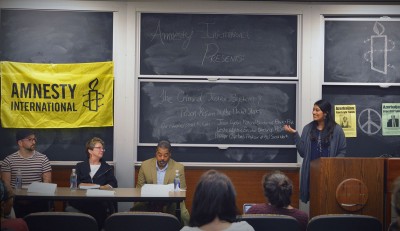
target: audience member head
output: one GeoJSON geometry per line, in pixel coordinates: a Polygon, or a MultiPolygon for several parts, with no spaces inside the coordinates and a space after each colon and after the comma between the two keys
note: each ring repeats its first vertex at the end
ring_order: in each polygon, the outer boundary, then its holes
{"type": "Polygon", "coordinates": [[[200,227],[211,222],[216,218],[219,218],[219,220],[231,223],[236,221],[237,212],[236,201],[236,193],[233,185],[230,179],[226,175],[215,170],[209,170],[202,175],[196,187],[193,200],[192,209],[192,214],[190,218],[190,226],[195,227],[200,227]]]}
{"type": "Polygon", "coordinates": [[[98,155],[99,159],[101,159],[105,151],[105,144],[103,140],[97,137],[93,137],[93,138],[88,141],[87,140],[86,146],[85,146],[88,157],[90,159],[92,155],[98,155]]]}
{"type": "Polygon", "coordinates": [[[158,144],[156,149],[156,153],[155,155],[157,162],[158,167],[161,169],[163,169],[168,163],[171,157],[171,150],[172,148],[170,142],[165,140],[161,140],[158,144]]]}
{"type": "Polygon", "coordinates": [[[291,197],[293,188],[292,181],[283,173],[279,171],[274,171],[273,173],[267,174],[263,177],[263,183],[264,194],[268,200],[270,204],[278,208],[284,208],[288,207],[291,203],[291,197]]]}
{"type": "Polygon", "coordinates": [[[13,202],[14,194],[10,186],[6,185],[4,181],[1,178],[0,180],[0,190],[1,208],[1,218],[7,217],[11,213],[12,205],[13,207],[13,202]]]}

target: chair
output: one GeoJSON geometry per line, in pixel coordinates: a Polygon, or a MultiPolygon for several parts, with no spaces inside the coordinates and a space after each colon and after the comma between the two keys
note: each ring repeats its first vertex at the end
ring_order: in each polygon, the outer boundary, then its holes
{"type": "Polygon", "coordinates": [[[53,230],[62,231],[72,231],[70,230],[79,231],[98,231],[98,226],[96,220],[91,216],[87,214],[82,213],[68,212],[38,212],[36,213],[31,213],[24,217],[30,231],[55,231],[53,230]]]}
{"type": "Polygon", "coordinates": [[[242,221],[246,221],[248,223],[253,227],[255,231],[300,231],[300,226],[297,220],[293,217],[285,215],[267,214],[245,214],[238,217],[238,219],[242,221]]]}
{"type": "Polygon", "coordinates": [[[364,215],[344,214],[331,214],[327,215],[321,215],[313,217],[309,222],[307,231],[367,231],[382,231],[382,225],[380,221],[376,218],[371,216],[364,215]]]}
{"type": "Polygon", "coordinates": [[[174,231],[178,231],[181,229],[181,225],[178,219],[174,216],[170,214],[158,212],[119,212],[111,215],[105,220],[104,229],[106,231],[120,231],[129,229],[133,231],[147,231],[151,230],[174,231]]]}

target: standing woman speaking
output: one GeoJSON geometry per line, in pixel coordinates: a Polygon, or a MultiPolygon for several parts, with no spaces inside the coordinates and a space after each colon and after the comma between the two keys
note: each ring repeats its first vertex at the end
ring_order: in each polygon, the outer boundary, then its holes
{"type": "Polygon", "coordinates": [[[304,158],[301,169],[300,192],[300,198],[302,202],[307,203],[309,199],[310,163],[313,160],[322,157],[331,157],[344,156],[346,153],[346,139],[343,130],[333,119],[331,111],[331,104],[325,100],[320,100],[314,103],[312,114],[313,116],[313,121],[306,125],[303,129],[301,137],[297,131],[289,125],[284,125],[284,130],[293,135],[297,150],[302,158],[304,158]]]}

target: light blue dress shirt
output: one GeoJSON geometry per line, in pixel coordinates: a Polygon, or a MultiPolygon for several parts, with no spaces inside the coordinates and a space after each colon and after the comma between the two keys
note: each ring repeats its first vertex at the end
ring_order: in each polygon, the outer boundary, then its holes
{"type": "Polygon", "coordinates": [[[157,177],[157,184],[164,184],[164,180],[167,168],[168,168],[168,164],[162,169],[160,169],[156,161],[157,177]]]}

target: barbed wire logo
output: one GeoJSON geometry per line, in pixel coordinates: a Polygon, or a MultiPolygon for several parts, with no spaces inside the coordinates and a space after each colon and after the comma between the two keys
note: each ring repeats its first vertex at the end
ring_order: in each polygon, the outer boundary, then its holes
{"type": "Polygon", "coordinates": [[[104,94],[95,89],[97,86],[99,82],[100,81],[96,78],[89,83],[89,89],[90,89],[87,94],[84,94],[83,97],[88,97],[88,100],[87,100],[83,102],[83,106],[87,108],[91,111],[98,111],[98,108],[104,105],[103,103],[99,105],[99,101],[104,98],[104,94]]]}

